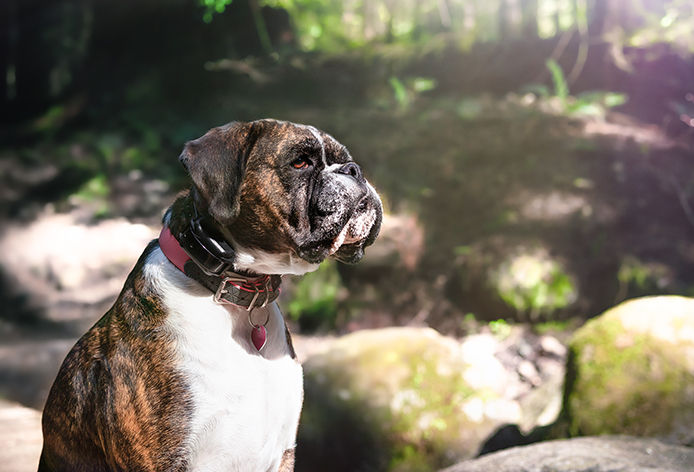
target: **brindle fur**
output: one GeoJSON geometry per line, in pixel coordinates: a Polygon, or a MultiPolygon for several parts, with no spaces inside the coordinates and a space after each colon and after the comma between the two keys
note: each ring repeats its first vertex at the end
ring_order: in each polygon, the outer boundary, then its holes
{"type": "Polygon", "coordinates": [[[43,422],[44,444],[39,466],[39,472],[56,471],[80,472],[154,470],[183,471],[186,467],[184,444],[179,440],[186,435],[185,428],[191,411],[188,390],[182,377],[170,368],[174,364],[171,336],[162,328],[166,312],[143,276],[142,267],[147,257],[158,243],[154,240],[147,248],[130,274],[120,295],[114,305],[74,346],[63,362],[44,409],[43,422]]]}

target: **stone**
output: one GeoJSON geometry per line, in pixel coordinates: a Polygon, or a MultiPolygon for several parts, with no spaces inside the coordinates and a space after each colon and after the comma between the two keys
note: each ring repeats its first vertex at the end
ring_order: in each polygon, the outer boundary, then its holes
{"type": "MultiPolygon", "coordinates": [[[[493,432],[507,424],[528,424],[531,428],[543,409],[527,414],[523,412],[518,394],[509,391],[510,379],[519,377],[515,370],[510,370],[496,357],[503,345],[493,336],[488,334],[469,336],[461,341],[441,335],[432,329],[409,327],[359,331],[332,341],[329,346],[310,356],[304,364],[305,380],[305,399],[297,447],[297,471],[329,470],[333,472],[361,470],[383,470],[403,472],[433,470],[476,455],[493,432]]],[[[560,401],[561,387],[556,384],[554,396],[560,401]]]]}
{"type": "Polygon", "coordinates": [[[570,435],[581,435],[623,434],[654,437],[685,445],[694,445],[694,337],[694,299],[676,296],[643,297],[622,303],[589,322],[575,333],[569,344],[570,350],[565,401],[564,407],[570,435]]]}
{"type": "Polygon", "coordinates": [[[440,472],[614,472],[619,471],[642,472],[691,472],[694,462],[694,449],[666,444],[657,440],[620,436],[603,436],[551,441],[509,449],[484,456],[474,460],[465,461],[440,472]]]}

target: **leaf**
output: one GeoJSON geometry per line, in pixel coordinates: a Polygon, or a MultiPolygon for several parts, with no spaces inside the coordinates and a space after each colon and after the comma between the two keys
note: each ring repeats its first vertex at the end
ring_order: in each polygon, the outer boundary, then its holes
{"type": "Polygon", "coordinates": [[[558,63],[553,59],[548,59],[546,64],[551,73],[554,86],[554,91],[556,96],[565,104],[566,100],[569,95],[569,88],[564,75],[563,71],[558,63]]]}
{"type": "Polygon", "coordinates": [[[389,82],[393,90],[396,102],[397,102],[400,108],[405,109],[409,107],[410,101],[407,91],[403,83],[400,79],[395,76],[391,76],[389,82]]]}

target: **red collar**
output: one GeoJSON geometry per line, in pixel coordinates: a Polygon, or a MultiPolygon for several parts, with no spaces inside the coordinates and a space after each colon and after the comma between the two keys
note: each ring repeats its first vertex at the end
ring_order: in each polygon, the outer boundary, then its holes
{"type": "Polygon", "coordinates": [[[245,276],[239,274],[227,272],[220,275],[209,275],[203,272],[186,252],[171,232],[168,226],[164,226],[159,237],[159,244],[162,251],[169,261],[187,276],[197,281],[214,293],[214,301],[221,304],[232,304],[245,308],[249,311],[258,306],[264,306],[272,302],[279,296],[280,290],[281,276],[277,275],[245,276]]]}
{"type": "Polygon", "coordinates": [[[185,263],[191,260],[191,259],[172,234],[168,226],[164,226],[159,237],[159,244],[162,251],[167,258],[181,271],[185,273],[185,263]]]}

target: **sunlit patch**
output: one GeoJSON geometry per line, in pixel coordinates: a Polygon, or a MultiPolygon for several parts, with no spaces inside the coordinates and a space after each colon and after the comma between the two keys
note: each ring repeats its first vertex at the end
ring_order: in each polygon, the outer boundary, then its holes
{"type": "Polygon", "coordinates": [[[584,196],[569,193],[553,191],[548,193],[537,195],[521,200],[525,202],[520,209],[520,213],[524,218],[532,220],[555,220],[565,218],[580,212],[583,216],[590,216],[592,209],[584,196]]]}
{"type": "Polygon", "coordinates": [[[532,248],[520,247],[494,270],[491,275],[500,296],[508,305],[520,312],[528,312],[532,317],[540,314],[567,307],[576,301],[577,291],[573,277],[567,272],[560,261],[552,257],[547,249],[538,247],[532,248]]]}
{"type": "Polygon", "coordinates": [[[641,146],[647,146],[651,149],[671,149],[677,145],[669,136],[656,126],[642,125],[633,123],[627,124],[629,125],[595,120],[586,121],[583,131],[584,135],[592,138],[598,136],[608,136],[615,139],[620,146],[625,147],[633,142],[641,146]]]}

